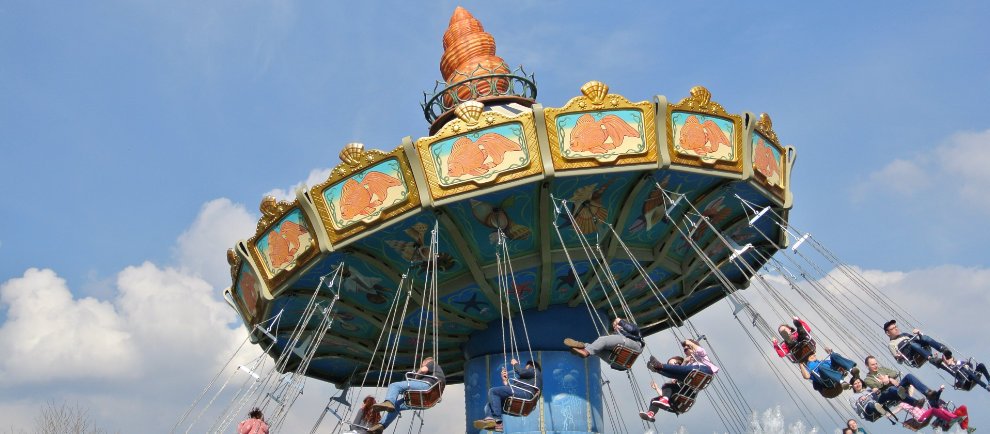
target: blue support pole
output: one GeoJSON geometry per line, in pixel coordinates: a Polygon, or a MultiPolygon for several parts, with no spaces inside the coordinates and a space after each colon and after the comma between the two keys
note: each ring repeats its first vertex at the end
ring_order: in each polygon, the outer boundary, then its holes
{"type": "MultiPolygon", "coordinates": [[[[528,311],[526,317],[533,353],[528,352],[521,321],[515,316],[513,327],[517,334],[521,364],[533,358],[543,367],[543,392],[537,407],[526,417],[505,416],[503,420],[505,431],[516,433],[567,433],[571,434],[600,433],[603,428],[600,360],[595,356],[584,359],[568,351],[561,341],[567,336],[587,343],[597,337],[586,308],[569,308],[565,306],[557,306],[544,311],[528,311]]],[[[475,334],[465,346],[465,353],[468,360],[465,366],[466,433],[480,433],[472,425],[473,421],[484,418],[484,408],[488,401],[488,389],[501,385],[500,370],[513,356],[503,354],[501,327],[497,322],[492,322],[488,329],[475,334]]]]}

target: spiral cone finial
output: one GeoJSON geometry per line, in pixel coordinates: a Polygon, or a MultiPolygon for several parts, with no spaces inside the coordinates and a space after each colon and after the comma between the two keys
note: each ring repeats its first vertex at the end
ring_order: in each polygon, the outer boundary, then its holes
{"type": "MultiPolygon", "coordinates": [[[[444,51],[440,63],[441,74],[448,85],[470,79],[474,77],[493,74],[506,74],[511,72],[502,58],[496,55],[496,46],[493,36],[485,31],[481,23],[464,8],[458,6],[452,15],[447,30],[444,35],[443,40],[444,51]]],[[[456,90],[461,100],[471,99],[471,91],[466,87],[456,90]]],[[[492,93],[487,83],[478,83],[477,93],[483,95],[492,93]]],[[[502,87],[503,83],[499,82],[496,87],[502,87]]]]}

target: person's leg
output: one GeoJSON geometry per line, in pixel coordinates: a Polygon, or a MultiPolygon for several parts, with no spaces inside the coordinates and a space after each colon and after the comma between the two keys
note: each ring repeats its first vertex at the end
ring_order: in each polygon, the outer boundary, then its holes
{"type": "Polygon", "coordinates": [[[385,401],[390,401],[394,406],[400,395],[406,391],[410,389],[412,381],[402,381],[389,384],[386,395],[385,401]]]}
{"type": "MultiPolygon", "coordinates": [[[[844,374],[834,369],[828,362],[822,362],[817,369],[817,373],[820,383],[827,388],[833,387],[837,384],[842,382],[844,374]]],[[[814,374],[812,374],[813,378],[814,374]]]]}
{"type": "Polygon", "coordinates": [[[969,424],[968,411],[967,407],[964,405],[959,405],[953,413],[958,417],[964,418],[960,422],[960,427],[965,430],[969,428],[969,424]]]}
{"type": "Polygon", "coordinates": [[[909,373],[904,375],[899,384],[900,387],[912,386],[921,393],[927,396],[931,389],[923,383],[916,377],[912,374],[909,373]]]}
{"type": "Polygon", "coordinates": [[[680,381],[682,381],[693,371],[697,369],[712,375],[710,369],[706,366],[695,365],[687,366],[663,364],[661,363],[658,368],[655,366],[650,367],[651,370],[666,377],[680,381]]]}
{"type": "Polygon", "coordinates": [[[624,340],[623,336],[619,335],[606,335],[598,338],[591,343],[586,345],[585,349],[589,354],[601,357],[609,352],[617,345],[621,344],[624,340]]]}
{"type": "Polygon", "coordinates": [[[504,400],[513,395],[512,390],[509,386],[492,387],[489,392],[489,404],[492,408],[492,417],[497,421],[502,421],[502,409],[504,400]]]}
{"type": "Polygon", "coordinates": [[[847,372],[857,365],[855,362],[845,357],[838,353],[834,352],[829,355],[833,369],[837,368],[841,368],[847,371],[847,372]]]}
{"type": "Polygon", "coordinates": [[[664,384],[661,388],[661,396],[665,397],[669,399],[673,397],[673,396],[677,391],[680,387],[676,385],[670,384],[664,384]]]}
{"type": "Polygon", "coordinates": [[[928,417],[933,416],[944,421],[948,422],[953,420],[956,416],[955,414],[943,408],[928,408],[923,415],[926,421],[928,417]]]}
{"type": "Polygon", "coordinates": [[[901,351],[904,356],[910,359],[913,359],[920,356],[927,360],[931,358],[932,354],[930,350],[925,346],[921,344],[918,340],[913,340],[901,346],[901,351]]]}
{"type": "Polygon", "coordinates": [[[933,348],[941,353],[945,353],[948,349],[945,345],[926,335],[919,335],[916,341],[926,348],[933,348]]]}
{"type": "MultiPolygon", "coordinates": [[[[397,404],[395,411],[387,412],[385,416],[380,423],[386,428],[398,417],[401,410],[397,404]]],[[[405,400],[400,400],[403,401],[405,400]]]]}
{"type": "Polygon", "coordinates": [[[808,339],[808,333],[802,325],[798,319],[793,321],[795,328],[795,330],[798,336],[798,341],[808,339]]]}

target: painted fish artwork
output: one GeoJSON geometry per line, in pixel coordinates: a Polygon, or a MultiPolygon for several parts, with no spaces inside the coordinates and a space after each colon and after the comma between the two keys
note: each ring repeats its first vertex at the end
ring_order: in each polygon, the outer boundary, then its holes
{"type": "Polygon", "coordinates": [[[249,318],[253,318],[257,312],[257,303],[260,292],[260,287],[258,278],[245,262],[240,268],[238,282],[237,280],[236,294],[241,300],[246,310],[246,313],[249,318]]]}
{"type": "Polygon", "coordinates": [[[430,148],[436,166],[439,183],[445,187],[467,182],[485,183],[494,180],[499,173],[528,165],[530,159],[521,124],[511,123],[474,132],[434,143],[430,148]]]}
{"type": "Polygon", "coordinates": [[[556,121],[560,151],[565,158],[595,158],[601,161],[612,161],[623,155],[643,154],[646,150],[643,129],[643,116],[639,110],[615,110],[586,113],[579,113],[558,116],[556,121]]]}
{"type": "Polygon", "coordinates": [[[779,187],[782,187],[781,173],[779,168],[780,166],[780,152],[771,144],[757,134],[753,134],[753,158],[754,170],[762,175],[766,180],[768,184],[779,187]]]}
{"type": "Polygon", "coordinates": [[[673,140],[675,151],[681,154],[695,156],[706,162],[712,162],[716,160],[729,161],[736,161],[737,155],[731,141],[734,133],[734,125],[730,120],[688,112],[674,111],[671,116],[673,128],[673,140]]]}
{"type": "Polygon", "coordinates": [[[389,159],[373,166],[342,181],[325,190],[323,194],[330,208],[333,226],[339,231],[360,222],[371,223],[381,216],[382,212],[393,206],[406,201],[409,193],[397,159],[389,159]]]}
{"type": "Polygon", "coordinates": [[[264,236],[259,239],[257,246],[267,270],[273,275],[292,268],[296,265],[296,260],[306,252],[314,243],[301,210],[296,208],[272,226],[264,236]]]}

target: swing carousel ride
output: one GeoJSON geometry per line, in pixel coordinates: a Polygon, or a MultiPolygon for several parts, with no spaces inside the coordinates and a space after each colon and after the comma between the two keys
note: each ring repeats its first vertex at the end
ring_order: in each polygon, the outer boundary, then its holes
{"type": "MultiPolygon", "coordinates": [[[[756,273],[788,242],[786,224],[793,197],[788,186],[796,150],[781,145],[768,114],[730,113],[701,85],[676,101],[660,96],[637,102],[611,92],[603,82],[590,81],[561,108],[538,104],[536,79],[521,68],[512,70],[495,52],[494,38],[465,9],[457,7],[443,36],[442,79],[422,104],[430,135],[414,140],[408,137],[390,151],[371,150],[359,143],[346,144],[326,182],[300,190],[291,203],[265,197],[256,233],[227,252],[233,284],[224,294],[249,331],[251,340],[269,355],[282,379],[268,380],[266,416],[277,424],[305,377],[332,383],[343,391],[326,409],[340,419],[345,405],[361,401],[346,393],[361,386],[370,389],[400,379],[426,355],[433,356],[446,373],[445,384],[464,383],[468,422],[483,414],[489,387],[500,384],[499,372],[509,358],[539,361],[544,369],[544,390],[516,416],[505,419],[506,432],[603,432],[603,380],[598,360],[575,357],[561,342],[566,336],[587,342],[610,332],[610,320],[620,316],[639,326],[644,336],[684,325],[687,318],[748,286],[756,273]]],[[[604,358],[606,369],[628,370],[639,354],[619,350],[604,358]]],[[[430,408],[442,394],[443,382],[434,396],[424,396],[418,408],[430,408]]],[[[259,367],[241,366],[260,384],[259,367]]]]}

